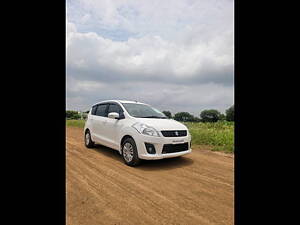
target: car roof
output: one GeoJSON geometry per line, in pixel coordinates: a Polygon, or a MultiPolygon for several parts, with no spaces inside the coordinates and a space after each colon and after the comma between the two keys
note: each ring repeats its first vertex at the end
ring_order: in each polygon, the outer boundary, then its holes
{"type": "Polygon", "coordinates": [[[146,104],[141,102],[136,101],[124,100],[106,100],[104,101],[98,102],[92,105],[93,106],[104,103],[109,103],[113,102],[120,103],[129,103],[142,104],[146,104]]]}

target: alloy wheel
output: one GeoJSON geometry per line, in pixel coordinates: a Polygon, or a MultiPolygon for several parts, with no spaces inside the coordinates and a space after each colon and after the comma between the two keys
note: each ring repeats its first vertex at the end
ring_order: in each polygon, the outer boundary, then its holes
{"type": "Polygon", "coordinates": [[[128,142],[124,144],[123,149],[123,156],[126,162],[128,162],[132,161],[133,157],[133,146],[128,142]]]}

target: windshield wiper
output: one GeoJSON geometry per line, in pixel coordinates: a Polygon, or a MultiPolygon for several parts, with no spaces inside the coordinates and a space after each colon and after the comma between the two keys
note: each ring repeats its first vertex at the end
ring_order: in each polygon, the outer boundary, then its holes
{"type": "Polygon", "coordinates": [[[147,116],[143,117],[139,117],[142,118],[157,118],[164,119],[168,117],[166,117],[152,116],[147,116]]]}

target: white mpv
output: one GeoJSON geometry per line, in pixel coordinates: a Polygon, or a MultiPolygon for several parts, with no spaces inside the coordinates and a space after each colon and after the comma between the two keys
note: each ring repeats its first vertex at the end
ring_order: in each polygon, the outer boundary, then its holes
{"type": "Polygon", "coordinates": [[[104,101],[94,104],[89,112],[84,129],[84,138],[86,147],[91,148],[96,143],[109,147],[118,151],[123,157],[125,163],[130,166],[136,166],[140,161],[140,159],[153,160],[165,158],[177,157],[191,152],[191,136],[186,126],[172,119],[168,119],[164,114],[149,105],[143,103],[131,101],[110,100],[104,101]]]}

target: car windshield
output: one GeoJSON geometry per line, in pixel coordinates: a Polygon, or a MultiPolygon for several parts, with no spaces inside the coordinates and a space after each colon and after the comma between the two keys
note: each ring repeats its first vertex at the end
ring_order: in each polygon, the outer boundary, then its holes
{"type": "Polygon", "coordinates": [[[141,118],[163,118],[161,119],[167,118],[163,113],[156,109],[148,105],[143,104],[129,103],[122,103],[122,104],[130,115],[134,117],[141,118]]]}

